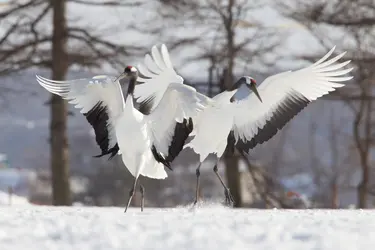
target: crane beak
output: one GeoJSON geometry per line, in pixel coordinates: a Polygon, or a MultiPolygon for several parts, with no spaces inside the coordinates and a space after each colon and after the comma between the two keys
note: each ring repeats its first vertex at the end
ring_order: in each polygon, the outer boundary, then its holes
{"type": "Polygon", "coordinates": [[[120,74],[114,81],[115,82],[126,77],[127,76],[124,72],[120,74]]]}
{"type": "Polygon", "coordinates": [[[260,101],[261,103],[262,101],[262,100],[257,89],[256,84],[252,83],[249,85],[248,84],[250,91],[251,89],[260,101]]]}

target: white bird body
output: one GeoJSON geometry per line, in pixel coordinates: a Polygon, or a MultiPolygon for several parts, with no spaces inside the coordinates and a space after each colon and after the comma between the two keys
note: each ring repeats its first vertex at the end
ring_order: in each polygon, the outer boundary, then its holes
{"type": "Polygon", "coordinates": [[[126,101],[123,114],[119,117],[115,124],[116,136],[119,147],[121,150],[120,154],[124,163],[131,174],[136,178],[140,175],[156,179],[163,179],[167,177],[167,174],[164,168],[164,165],[156,161],[150,149],[152,146],[152,142],[148,125],[144,115],[136,109],[134,107],[133,98],[129,95],[126,101]],[[131,133],[127,132],[131,130],[131,133]]]}
{"type": "MultiPolygon", "coordinates": [[[[219,161],[229,143],[242,153],[247,154],[250,149],[269,140],[280,130],[296,115],[310,103],[318,98],[344,86],[343,82],[350,80],[352,76],[343,76],[353,69],[341,69],[351,61],[335,63],[344,56],[345,52],[333,58],[328,60],[335,48],[334,46],[330,51],[314,64],[296,71],[288,71],[273,75],[265,79],[257,89],[255,85],[255,80],[250,77],[243,77],[234,84],[234,90],[225,91],[212,98],[206,97],[204,110],[198,113],[194,121],[193,139],[183,147],[192,148],[199,156],[200,164],[196,170],[197,180],[195,205],[198,199],[199,180],[201,163],[212,153],[216,155],[219,161]],[[241,100],[231,100],[238,89],[244,83],[254,92],[241,100]]],[[[227,204],[232,204],[233,200],[228,189],[217,172],[217,163],[213,169],[224,187],[227,204]]]]}
{"type": "Polygon", "coordinates": [[[227,138],[232,126],[234,118],[230,106],[230,99],[233,95],[235,91],[231,91],[233,93],[223,92],[217,95],[214,102],[207,106],[204,110],[200,112],[195,120],[194,128],[191,134],[194,136],[193,140],[184,146],[184,148],[189,147],[199,154],[200,162],[203,162],[207,158],[209,154],[213,153],[220,157],[224,153],[227,143],[227,138]]]}
{"type": "Polygon", "coordinates": [[[225,91],[219,94],[211,99],[211,104],[206,106],[205,110],[199,113],[197,118],[198,124],[194,124],[195,128],[193,132],[194,137],[184,148],[190,147],[199,155],[201,163],[208,156],[208,152],[217,154],[217,157],[221,157],[223,153],[221,142],[225,139],[225,146],[231,135],[234,140],[233,142],[238,149],[246,153],[252,148],[267,141],[271,138],[293,117],[312,101],[337,89],[345,85],[339,82],[349,81],[352,77],[342,76],[348,73],[353,69],[341,69],[351,61],[335,64],[335,62],[342,58],[345,52],[329,60],[326,59],[333,53],[334,47],[322,58],[310,66],[296,71],[288,71],[276,74],[267,78],[261,83],[257,89],[262,100],[261,102],[256,95],[251,94],[242,100],[230,102],[230,100],[237,90],[225,91]],[[211,141],[219,141],[214,143],[211,141]]]}
{"type": "MultiPolygon", "coordinates": [[[[94,128],[97,142],[102,150],[102,155],[112,153],[112,157],[117,153],[125,154],[125,149],[134,152],[133,145],[137,139],[141,143],[146,140],[144,147],[136,150],[141,150],[154,145],[159,156],[166,157],[170,161],[174,159],[183,145],[179,145],[174,149],[173,141],[176,129],[183,129],[177,127],[176,123],[183,123],[185,119],[196,117],[198,112],[204,108],[202,102],[198,97],[195,89],[184,84],[181,76],[177,75],[172,66],[166,46],[162,44],[161,52],[153,45],[152,50],[152,57],[147,53],[145,57],[145,65],[140,63],[141,74],[148,77],[147,79],[140,76],[135,80],[144,84],[135,85],[131,95],[124,101],[120,83],[115,77],[104,75],[95,76],[90,79],[81,79],[69,81],[55,81],[37,76],[38,83],[50,92],[61,96],[66,99],[83,113],[94,128]],[[149,115],[144,115],[135,108],[132,94],[140,102],[147,102],[153,99],[149,115]],[[131,146],[125,145],[130,142],[131,146]],[[153,74],[148,70],[152,69],[153,74]],[[118,144],[121,139],[121,146],[118,144]]],[[[166,172],[147,170],[147,176],[153,178],[165,178],[166,172]]],[[[138,172],[133,169],[132,174],[138,172]]],[[[140,175],[144,175],[141,170],[140,175]]]]}
{"type": "MultiPolygon", "coordinates": [[[[147,53],[145,58],[146,66],[141,73],[149,78],[138,77],[138,72],[136,68],[131,66],[126,67],[124,72],[117,78],[105,76],[97,76],[90,79],[82,79],[70,81],[54,81],[36,75],[40,85],[50,92],[66,99],[82,112],[88,121],[94,127],[97,143],[103,152],[99,157],[108,154],[114,155],[120,154],[125,165],[135,178],[134,185],[128,200],[128,207],[132,198],[139,175],[162,180],[168,176],[163,166],[171,168],[170,164],[183,148],[185,142],[193,128],[192,118],[197,116],[198,112],[204,108],[202,101],[203,97],[198,95],[195,89],[182,83],[182,77],[176,74],[170,61],[168,52],[164,44],[162,45],[160,54],[155,45],[152,49],[153,61],[147,53]],[[139,102],[149,104],[152,100],[151,111],[147,116],[134,107],[133,97],[138,98],[139,102]],[[128,90],[125,101],[118,78],[129,77],[128,90]],[[143,84],[135,85],[138,80],[143,84]],[[151,68],[153,73],[147,71],[151,68]],[[160,84],[147,84],[151,82],[160,84]]],[[[142,198],[144,189],[141,185],[142,198]]]]}
{"type": "Polygon", "coordinates": [[[120,150],[118,152],[122,157],[127,167],[134,177],[138,177],[139,174],[145,176],[158,179],[167,177],[163,164],[159,164],[152,156],[150,149],[153,142],[162,155],[168,155],[168,148],[173,138],[173,131],[177,122],[181,122],[190,115],[194,116],[200,106],[194,107],[194,105],[187,106],[186,109],[178,110],[182,106],[176,105],[169,105],[172,99],[180,99],[183,104],[189,102],[191,96],[181,96],[181,92],[178,91],[178,86],[170,85],[163,98],[156,106],[151,114],[146,116],[134,108],[134,103],[131,95],[128,96],[125,103],[119,83],[108,77],[100,77],[101,82],[92,82],[85,86],[85,90],[80,90],[79,94],[72,90],[77,89],[72,86],[76,83],[78,86],[80,82],[73,82],[67,83],[61,82],[55,85],[52,85],[58,81],[53,81],[37,76],[39,83],[44,87],[54,93],[60,94],[64,97],[84,114],[89,115],[92,108],[96,106],[100,101],[107,110],[109,118],[106,124],[108,131],[109,148],[117,144],[120,150]],[[131,164],[135,152],[144,152],[147,166],[138,167],[131,164]],[[71,90],[67,96],[67,88],[71,90]],[[164,120],[164,124],[160,122],[164,120]]]}

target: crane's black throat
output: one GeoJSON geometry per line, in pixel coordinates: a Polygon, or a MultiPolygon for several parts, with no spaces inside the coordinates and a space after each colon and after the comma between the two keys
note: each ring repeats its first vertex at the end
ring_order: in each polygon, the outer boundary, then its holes
{"type": "Polygon", "coordinates": [[[128,88],[126,98],[125,96],[125,101],[129,95],[133,96],[135,88],[136,82],[136,77],[131,77],[129,80],[128,88]]]}
{"type": "Polygon", "coordinates": [[[228,90],[229,91],[237,90],[238,89],[244,84],[246,84],[246,78],[244,77],[242,77],[232,85],[228,90]]]}

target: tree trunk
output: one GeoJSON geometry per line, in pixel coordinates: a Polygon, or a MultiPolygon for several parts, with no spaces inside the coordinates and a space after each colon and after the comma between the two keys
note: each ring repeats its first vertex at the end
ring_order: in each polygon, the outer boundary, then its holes
{"type": "MultiPolygon", "coordinates": [[[[360,141],[360,133],[358,132],[359,128],[360,120],[355,120],[356,130],[355,136],[358,146],[362,171],[362,178],[361,182],[358,187],[357,191],[358,201],[358,208],[367,208],[367,195],[369,180],[369,167],[370,169],[369,160],[369,155],[371,147],[372,123],[372,101],[368,99],[365,103],[363,100],[361,104],[362,104],[360,112],[361,112],[365,119],[365,129],[364,127],[365,136],[364,140],[360,141]],[[364,110],[367,112],[364,114],[364,110]]],[[[368,92],[371,90],[367,90],[368,92]]]]}
{"type": "Polygon", "coordinates": [[[331,183],[331,208],[333,209],[337,209],[339,205],[338,198],[338,189],[337,182],[336,180],[331,183]]]}
{"type": "MultiPolygon", "coordinates": [[[[228,143],[227,147],[224,153],[225,171],[228,187],[229,188],[234,200],[234,207],[242,207],[241,183],[240,173],[238,163],[239,165],[239,156],[235,153],[235,149],[233,143],[228,143]]],[[[232,81],[233,77],[232,74],[232,70],[225,69],[223,73],[223,79],[222,88],[227,89],[231,86],[229,85],[234,83],[232,81]]],[[[233,67],[233,63],[231,59],[228,67],[233,67]]]]}
{"type": "Polygon", "coordinates": [[[241,188],[241,182],[239,168],[239,157],[234,152],[234,148],[230,145],[229,144],[224,154],[225,164],[225,172],[227,180],[228,186],[233,197],[234,201],[234,207],[242,207],[241,188]]]}
{"type": "MultiPolygon", "coordinates": [[[[233,143],[228,142],[228,144],[223,155],[225,164],[225,172],[227,183],[228,188],[229,188],[234,200],[234,207],[242,207],[241,188],[241,182],[239,168],[238,163],[239,165],[239,156],[235,152],[235,148],[231,144],[233,143]]],[[[227,89],[232,85],[230,85],[232,77],[231,77],[228,69],[227,68],[223,70],[222,78],[220,84],[221,92],[227,89]]]]}
{"type": "Polygon", "coordinates": [[[214,60],[213,62],[212,60],[211,65],[209,69],[208,84],[208,89],[207,93],[209,97],[212,97],[213,95],[214,82],[213,77],[213,73],[215,68],[214,64],[214,60]]]}
{"type": "MultiPolygon", "coordinates": [[[[239,157],[235,153],[235,149],[233,143],[228,143],[227,147],[224,154],[225,170],[228,187],[229,188],[234,200],[234,207],[242,207],[241,183],[240,173],[239,168],[239,157]]],[[[234,63],[232,58],[229,58],[228,69],[224,71],[224,85],[227,90],[233,83],[233,65],[234,63]]]]}
{"type": "MultiPolygon", "coordinates": [[[[53,205],[71,205],[70,182],[69,184],[68,145],[66,132],[67,116],[67,106],[65,101],[60,97],[56,95],[52,95],[51,100],[51,113],[50,130],[51,152],[52,191],[53,205]]],[[[64,80],[68,67],[66,49],[66,39],[65,0],[51,0],[53,11],[53,29],[52,52],[52,79],[57,80],[64,80]]]]}
{"type": "Polygon", "coordinates": [[[357,189],[358,195],[358,208],[366,208],[367,204],[367,194],[368,180],[369,168],[367,164],[363,164],[362,167],[362,180],[357,189]]]}
{"type": "MultiPolygon", "coordinates": [[[[241,187],[239,167],[239,157],[235,153],[234,147],[228,144],[228,145],[224,154],[224,158],[225,164],[228,187],[234,199],[234,207],[241,207],[242,205],[241,187]]],[[[234,84],[233,79],[234,81],[233,71],[235,64],[235,52],[234,43],[235,33],[233,27],[233,9],[235,5],[235,0],[229,0],[227,8],[227,16],[224,20],[224,25],[226,30],[227,42],[227,67],[223,74],[224,78],[224,82],[222,87],[226,89],[230,88],[234,84]]]]}

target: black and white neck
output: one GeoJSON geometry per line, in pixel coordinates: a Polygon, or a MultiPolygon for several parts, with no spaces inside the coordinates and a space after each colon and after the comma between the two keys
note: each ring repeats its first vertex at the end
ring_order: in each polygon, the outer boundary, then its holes
{"type": "Polygon", "coordinates": [[[234,102],[236,99],[235,100],[235,95],[240,87],[244,84],[246,83],[246,81],[245,77],[242,77],[237,81],[228,89],[227,90],[227,91],[232,93],[234,95],[230,98],[230,102],[234,102]]]}
{"type": "Polygon", "coordinates": [[[255,80],[252,78],[248,76],[242,76],[239,80],[235,82],[229,90],[230,91],[238,90],[242,85],[246,84],[246,86],[251,85],[253,83],[255,83],[255,80]]]}
{"type": "MultiPolygon", "coordinates": [[[[243,85],[244,85],[256,94],[259,99],[261,100],[259,96],[259,94],[256,88],[256,83],[255,79],[249,76],[242,76],[238,81],[234,83],[230,89],[228,91],[234,92],[235,93],[233,94],[237,93],[237,90],[243,85]]],[[[231,102],[235,101],[234,96],[234,95],[233,95],[231,99],[230,100],[231,102]]]]}
{"type": "Polygon", "coordinates": [[[135,89],[136,81],[137,77],[135,76],[131,76],[129,79],[129,81],[127,93],[125,99],[126,100],[127,100],[129,96],[129,98],[133,98],[134,90],[135,89]]]}
{"type": "Polygon", "coordinates": [[[129,79],[129,83],[127,93],[125,97],[125,100],[129,99],[128,98],[128,97],[133,98],[134,91],[136,83],[136,81],[138,77],[138,72],[136,68],[132,66],[127,66],[125,69],[123,74],[122,75],[129,79]]]}

